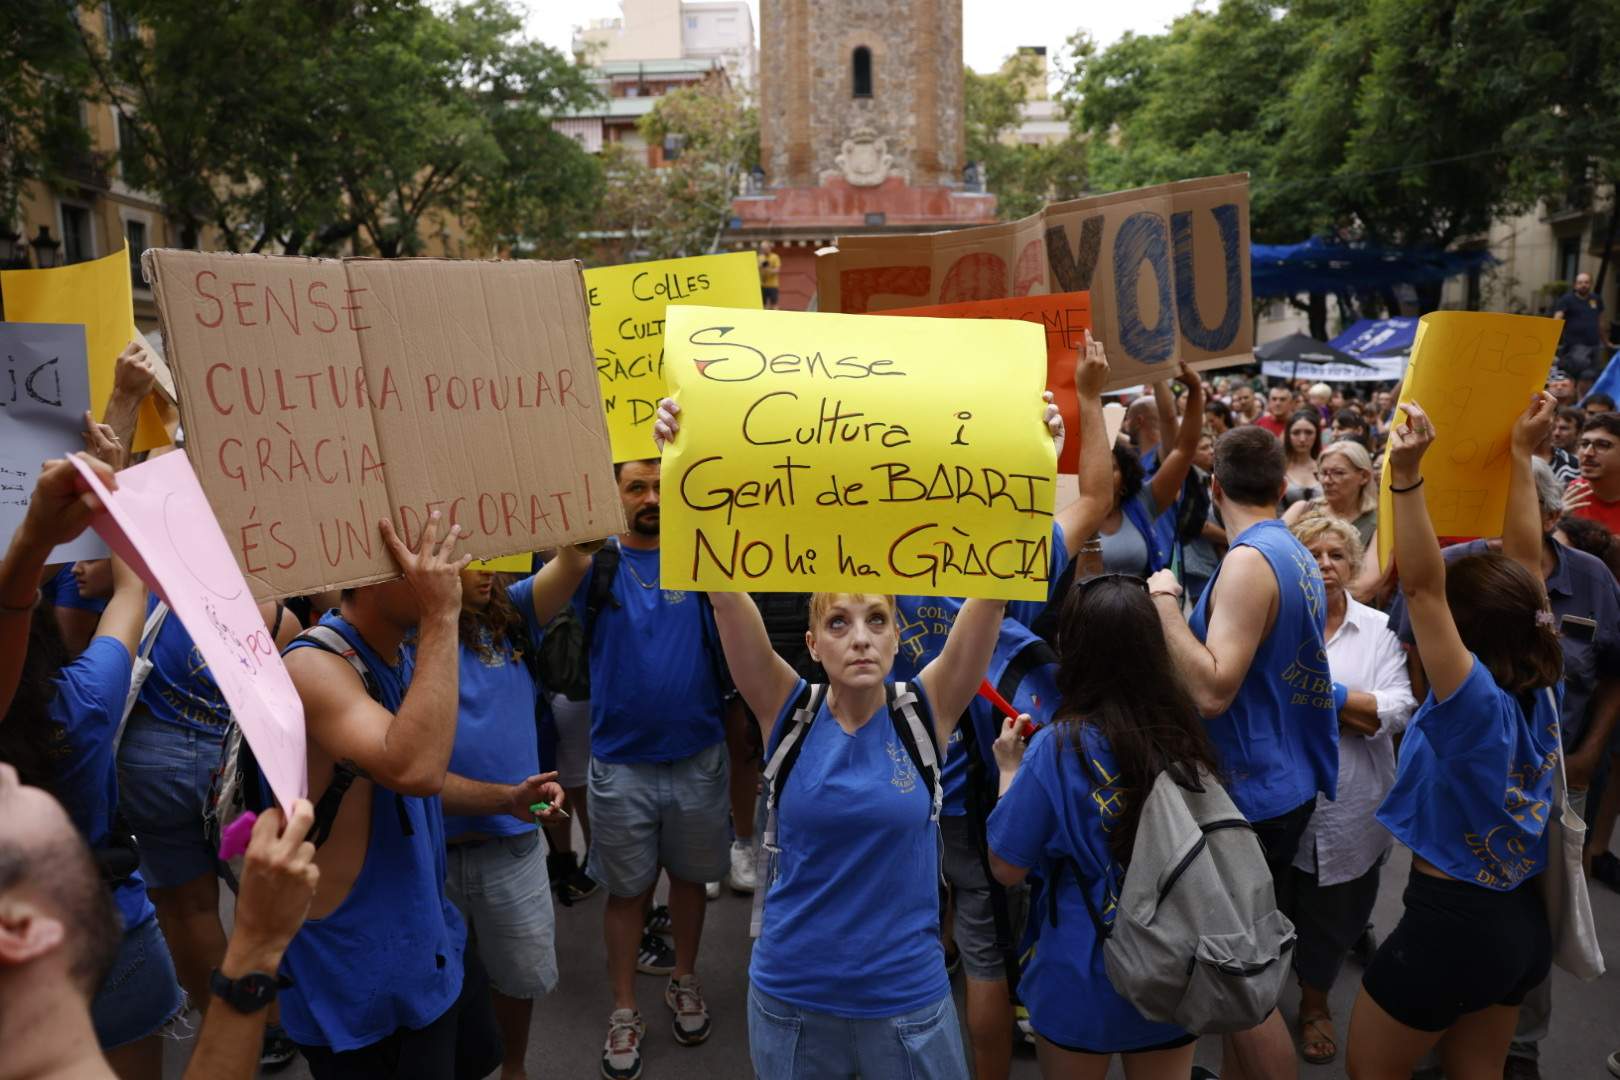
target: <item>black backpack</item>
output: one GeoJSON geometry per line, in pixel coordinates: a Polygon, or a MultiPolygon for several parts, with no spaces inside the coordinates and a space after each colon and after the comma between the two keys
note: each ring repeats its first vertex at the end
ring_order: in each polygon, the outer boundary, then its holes
{"type": "Polygon", "coordinates": [[[608,543],[592,555],[593,573],[583,620],[574,610],[572,604],[566,604],[548,625],[537,652],[533,672],[543,687],[577,702],[589,701],[590,695],[589,657],[596,622],[604,606],[619,606],[611,593],[621,560],[620,551],[616,544],[608,543]]]}

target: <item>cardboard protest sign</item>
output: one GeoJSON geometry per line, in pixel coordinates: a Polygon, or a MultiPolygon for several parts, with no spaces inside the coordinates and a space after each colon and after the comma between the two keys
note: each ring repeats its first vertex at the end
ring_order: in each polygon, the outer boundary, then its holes
{"type": "Polygon", "coordinates": [[[1180,360],[1200,369],[1252,362],[1253,326],[1250,283],[1248,182],[1245,174],[1192,180],[1054,204],[1021,221],[943,233],[839,238],[837,248],[817,254],[818,293],[821,310],[863,313],[897,308],[1078,291],[1090,292],[1093,332],[1105,345],[1111,365],[1110,389],[1171,377],[1180,360]]]}
{"type": "MultiPolygon", "coordinates": [[[[1510,468],[1510,436],[1514,421],[1526,409],[1532,393],[1544,387],[1563,324],[1556,319],[1480,312],[1444,311],[1422,316],[1398,402],[1416,401],[1433,420],[1437,439],[1423,458],[1424,497],[1437,536],[1465,538],[1500,536],[1505,516],[1510,468]]],[[[1394,544],[1390,465],[1386,456],[1380,488],[1378,550],[1379,564],[1386,567],[1394,544]]],[[[1396,422],[1404,422],[1404,412],[1397,410],[1396,422]]]]}
{"type": "MultiPolygon", "coordinates": [[[[0,323],[0,440],[0,537],[10,538],[22,524],[42,462],[83,450],[84,414],[90,403],[84,326],[5,322],[0,323]]],[[[106,548],[94,533],[87,531],[78,538],[53,549],[49,562],[57,563],[106,557],[106,548]]]]}
{"type": "Polygon", "coordinates": [[[593,268],[584,271],[593,347],[615,462],[657,457],[651,431],[657,401],[665,395],[664,352],[666,307],[682,304],[761,309],[762,297],[756,256],[750,251],[593,268]]]}
{"type": "Polygon", "coordinates": [[[106,509],[94,516],[93,527],[167,605],[191,635],[282,807],[289,811],[293,800],[308,796],[303,706],[271,635],[186,456],[170,452],[118,473],[117,491],[109,491],[78,457],[73,462],[106,509]]]}
{"type": "MultiPolygon", "coordinates": [[[[132,281],[127,248],[98,259],[53,269],[0,271],[0,295],[7,319],[22,322],[80,324],[86,328],[91,408],[99,421],[113,390],[115,359],[138,334],[133,317],[132,281]]],[[[171,440],[150,397],[141,406],[132,452],[138,452],[169,444],[171,440]]]]}
{"type": "MultiPolygon", "coordinates": [[[[880,312],[886,315],[956,318],[1009,319],[1032,322],[1041,326],[1045,334],[1047,355],[1046,389],[1053,391],[1068,432],[1079,433],[1079,406],[1075,377],[1079,351],[1084,347],[1085,333],[1091,326],[1089,293],[1079,292],[996,300],[971,301],[920,308],[903,308],[880,312]]],[[[1079,440],[1077,436],[1067,439],[1057,469],[1062,473],[1078,473],[1079,440]]],[[[981,361],[993,367],[999,358],[990,355],[981,361]]]]}
{"type": "Polygon", "coordinates": [[[683,427],[663,461],[661,572],[664,587],[730,591],[851,591],[1035,599],[1047,596],[1055,472],[1055,447],[1042,419],[1045,353],[1042,329],[1028,322],[924,319],[895,320],[830,314],[679,307],[668,314],[668,375],[683,427]]]}
{"type": "Polygon", "coordinates": [[[399,575],[377,526],[387,516],[413,548],[433,511],[464,531],[458,551],[486,559],[597,538],[624,528],[596,379],[593,375],[583,290],[576,263],[308,259],[159,250],[146,253],[148,274],[158,301],[169,363],[179,385],[186,449],[246,578],[259,599],[372,583],[399,575]]]}

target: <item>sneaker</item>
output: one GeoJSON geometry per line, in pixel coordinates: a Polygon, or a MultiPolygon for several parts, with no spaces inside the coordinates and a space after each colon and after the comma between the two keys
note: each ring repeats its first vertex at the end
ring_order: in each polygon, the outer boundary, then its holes
{"type": "Polygon", "coordinates": [[[1503,1074],[1504,1080],[1541,1080],[1538,1062],[1530,1058],[1510,1054],[1505,1060],[1503,1074]]]}
{"type": "Polygon", "coordinates": [[[641,974],[656,975],[671,975],[675,966],[675,954],[672,946],[656,933],[644,933],[637,957],[637,969],[641,974]]]}
{"type": "Polygon", "coordinates": [[[695,975],[690,974],[677,979],[671,979],[665,990],[664,1001],[673,1013],[672,1029],[675,1040],[683,1046],[695,1046],[705,1041],[710,1034],[711,1022],[701,991],[700,983],[695,975]]]}
{"type": "Polygon", "coordinates": [[[291,1063],[298,1055],[297,1047],[279,1024],[273,1024],[266,1027],[262,1043],[260,1062],[260,1069],[269,1072],[278,1071],[291,1063]]]}
{"type": "Polygon", "coordinates": [[[583,870],[574,852],[560,852],[548,854],[548,871],[554,892],[559,903],[563,906],[568,907],[593,895],[599,890],[600,885],[583,870]]]}
{"type": "Polygon", "coordinates": [[[616,1009],[610,1015],[610,1026],[601,1061],[601,1074],[608,1080],[638,1080],[642,1070],[639,1045],[645,1033],[645,1026],[638,1012],[628,1009],[616,1009]]]}
{"type": "Polygon", "coordinates": [[[755,891],[757,883],[756,872],[756,862],[751,842],[733,841],[730,851],[730,871],[729,880],[732,891],[739,894],[751,894],[755,891]]]}
{"type": "Polygon", "coordinates": [[[644,925],[645,932],[667,938],[672,937],[672,918],[667,905],[656,905],[650,909],[644,925]]]}
{"type": "Polygon", "coordinates": [[[1606,1066],[1609,1072],[1616,1078],[1620,1078],[1620,1049],[1609,1055],[1606,1061],[1606,1066]]]}
{"type": "Polygon", "coordinates": [[[707,900],[713,901],[718,899],[721,894],[721,886],[719,881],[711,882],[705,884],[705,893],[707,900]]]}

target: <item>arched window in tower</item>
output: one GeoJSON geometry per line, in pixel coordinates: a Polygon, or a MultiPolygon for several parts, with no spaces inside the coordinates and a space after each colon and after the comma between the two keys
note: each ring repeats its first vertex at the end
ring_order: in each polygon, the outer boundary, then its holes
{"type": "Polygon", "coordinates": [[[852,72],[853,98],[870,98],[873,94],[871,50],[864,45],[854,49],[852,59],[852,72]]]}

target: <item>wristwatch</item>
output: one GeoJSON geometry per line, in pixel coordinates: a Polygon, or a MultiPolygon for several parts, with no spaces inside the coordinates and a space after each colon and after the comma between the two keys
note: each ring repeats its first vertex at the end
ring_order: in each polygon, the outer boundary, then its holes
{"type": "Polygon", "coordinates": [[[290,984],[290,980],[261,972],[249,972],[234,980],[227,978],[217,967],[210,974],[210,991],[240,1013],[250,1014],[264,1008],[274,1001],[280,989],[290,984]]]}

